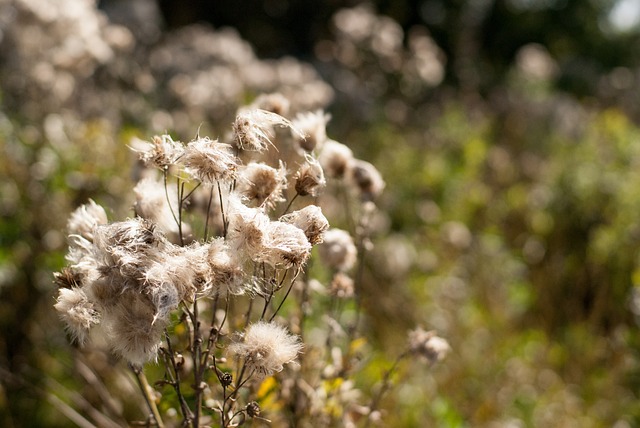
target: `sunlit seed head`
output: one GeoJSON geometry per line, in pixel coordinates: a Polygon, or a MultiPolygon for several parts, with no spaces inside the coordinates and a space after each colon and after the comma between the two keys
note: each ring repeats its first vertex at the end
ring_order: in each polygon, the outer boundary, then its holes
{"type": "Polygon", "coordinates": [[[306,156],[306,161],[295,174],[295,188],[298,195],[305,196],[309,195],[313,196],[317,196],[320,191],[326,186],[326,181],[324,176],[324,172],[319,162],[310,156],[306,156]]]}
{"type": "Polygon", "coordinates": [[[256,323],[249,325],[243,334],[237,337],[235,341],[229,345],[228,351],[231,356],[245,361],[247,366],[257,377],[261,378],[282,371],[284,365],[293,362],[301,351],[303,346],[298,336],[290,334],[285,328],[272,322],[261,321],[256,323]]]}
{"type": "Polygon", "coordinates": [[[82,205],[72,212],[67,223],[67,228],[69,235],[78,235],[90,241],[93,241],[93,229],[99,225],[103,225],[108,223],[107,215],[103,207],[91,200],[86,204],[82,205]]]}
{"type": "Polygon", "coordinates": [[[150,142],[143,141],[135,138],[131,143],[132,149],[139,153],[140,158],[146,165],[153,166],[163,170],[176,163],[182,155],[184,151],[183,143],[174,141],[170,135],[163,135],[161,136],[154,136],[150,142]]]}
{"type": "Polygon", "coordinates": [[[280,221],[291,224],[303,231],[308,240],[311,245],[317,245],[323,241],[323,234],[329,227],[329,223],[325,216],[324,216],[320,207],[315,205],[310,205],[300,210],[293,212],[281,217],[280,221]]]}
{"type": "Polygon", "coordinates": [[[201,137],[190,142],[186,147],[181,161],[184,165],[187,172],[193,177],[205,183],[214,183],[219,180],[231,180],[235,178],[238,166],[238,160],[234,154],[231,146],[227,144],[221,143],[216,140],[212,140],[207,137],[201,137]]]}
{"type": "Polygon", "coordinates": [[[74,340],[81,345],[86,342],[90,328],[100,322],[100,317],[92,302],[89,301],[86,294],[82,289],[76,288],[63,288],[59,290],[57,301],[54,307],[60,314],[61,319],[65,322],[67,329],[74,340]]]}
{"type": "Polygon", "coordinates": [[[240,172],[236,190],[248,201],[258,206],[264,206],[271,209],[276,203],[284,201],[283,192],[287,185],[286,169],[282,163],[278,169],[269,166],[265,164],[252,162],[244,167],[240,172]]]}
{"type": "Polygon", "coordinates": [[[320,149],[327,139],[326,130],[326,124],[330,119],[330,115],[326,114],[321,110],[314,112],[299,113],[292,121],[293,126],[303,134],[303,137],[298,136],[297,134],[293,133],[294,140],[303,151],[307,152],[311,152],[316,149],[320,149]]]}

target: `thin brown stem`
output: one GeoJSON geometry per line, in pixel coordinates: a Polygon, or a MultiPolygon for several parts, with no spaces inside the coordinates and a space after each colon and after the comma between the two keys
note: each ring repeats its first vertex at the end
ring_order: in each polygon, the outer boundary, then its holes
{"type": "Polygon", "coordinates": [[[153,423],[155,423],[158,428],[164,428],[164,424],[161,417],[160,413],[156,405],[155,399],[151,395],[152,390],[150,386],[142,368],[131,366],[130,367],[135,376],[139,387],[142,393],[146,403],[154,419],[153,423]]]}

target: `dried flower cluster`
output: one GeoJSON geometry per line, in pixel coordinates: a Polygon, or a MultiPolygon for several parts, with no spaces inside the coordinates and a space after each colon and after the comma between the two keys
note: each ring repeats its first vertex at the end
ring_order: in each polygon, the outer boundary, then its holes
{"type": "MultiPolygon", "coordinates": [[[[349,379],[339,346],[331,349],[332,370],[324,370],[326,377],[341,383],[337,389],[312,377],[306,379],[308,368],[295,364],[303,349],[301,337],[304,319],[312,314],[308,300],[313,290],[324,290],[302,274],[312,254],[313,246],[317,246],[321,265],[331,273],[328,297],[345,303],[356,298],[357,280],[352,275],[367,236],[352,235],[346,230],[331,227],[320,206],[327,183],[325,173],[334,186],[344,187],[353,198],[356,211],[365,218],[375,209],[372,201],[381,193],[385,183],[373,165],[355,158],[348,147],[327,137],[326,127],[329,116],[321,111],[299,114],[291,121],[275,111],[288,112],[286,98],[280,94],[261,95],[252,105],[239,109],[227,142],[200,136],[185,144],[165,134],[131,144],[144,168],[134,189],[134,218],[109,222],[104,208],[92,201],[78,208],[68,221],[69,245],[68,266],[55,276],[60,291],[55,306],[73,339],[82,344],[99,335],[111,351],[137,368],[152,360],[164,363],[168,378],[180,400],[183,422],[197,427],[208,408],[224,428],[241,423],[244,418],[262,418],[262,406],[243,386],[250,381],[263,381],[289,373],[295,381],[281,380],[280,400],[305,397],[298,412],[325,418],[331,405],[343,410],[345,422],[356,414],[374,419],[376,408],[358,405],[361,395],[349,379]],[[190,409],[178,379],[189,371],[193,377],[193,403],[209,403],[190,409]],[[279,315],[290,295],[299,301],[299,309],[286,306],[294,315],[288,323],[279,315]],[[176,323],[187,325],[186,341],[169,333],[176,323]],[[187,366],[182,352],[193,356],[187,366]],[[277,159],[276,153],[289,153],[289,157],[277,159]],[[211,321],[207,330],[204,312],[211,321]],[[298,165],[293,172],[286,165],[298,165]],[[214,394],[216,382],[221,394],[214,394]]],[[[348,338],[342,325],[329,315],[327,343],[348,338]]],[[[442,355],[432,337],[429,345],[412,345],[412,353],[427,355],[425,348],[442,355]]],[[[150,410],[157,422],[162,416],[148,399],[150,410]]],[[[360,219],[359,234],[367,233],[366,221],[360,219]]],[[[311,355],[320,348],[308,347],[311,355]]]]}

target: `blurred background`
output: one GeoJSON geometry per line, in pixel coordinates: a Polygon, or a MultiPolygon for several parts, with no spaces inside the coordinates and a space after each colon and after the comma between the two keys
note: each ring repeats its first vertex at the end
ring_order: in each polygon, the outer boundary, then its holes
{"type": "MultiPolygon", "coordinates": [[[[100,402],[100,392],[83,390],[91,374],[69,342],[52,307],[56,293],[52,273],[64,265],[66,219],[70,211],[91,198],[108,208],[111,220],[131,215],[134,159],[127,146],[131,138],[168,132],[184,141],[196,135],[223,136],[239,107],[262,93],[280,92],[290,99],[292,112],[325,109],[332,115],[327,135],[350,146],[358,157],[377,165],[387,183],[367,268],[364,304],[372,359],[386,363],[395,357],[407,330],[419,324],[447,338],[454,351],[433,370],[418,370],[387,395],[382,406],[397,426],[488,427],[640,427],[640,218],[640,2],[633,0],[382,0],[376,2],[284,0],[218,2],[202,0],[0,0],[0,425],[8,427],[69,426],[70,409],[83,413],[83,399],[100,402]]],[[[381,369],[376,365],[357,382],[365,389],[381,369]]],[[[114,374],[102,381],[126,390],[125,382],[114,374]]]]}

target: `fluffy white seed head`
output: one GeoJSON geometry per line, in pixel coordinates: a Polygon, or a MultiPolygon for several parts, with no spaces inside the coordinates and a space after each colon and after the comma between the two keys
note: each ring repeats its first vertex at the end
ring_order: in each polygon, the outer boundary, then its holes
{"type": "Polygon", "coordinates": [[[308,112],[300,113],[293,119],[292,124],[297,129],[305,136],[301,137],[293,133],[292,133],[296,143],[305,152],[311,152],[316,149],[320,149],[327,139],[326,130],[326,125],[330,119],[330,115],[326,114],[321,110],[314,112],[308,112]]]}
{"type": "Polygon", "coordinates": [[[168,325],[165,321],[156,317],[156,309],[149,297],[139,293],[128,292],[121,294],[118,304],[103,314],[103,325],[107,334],[108,341],[114,353],[122,357],[135,366],[141,366],[148,362],[156,359],[158,350],[161,344],[162,330],[168,325]]]}
{"type": "Polygon", "coordinates": [[[349,182],[359,191],[361,198],[365,201],[371,201],[381,194],[385,186],[385,183],[377,169],[371,163],[361,160],[354,160],[351,164],[351,168],[349,168],[348,173],[349,182]]]}
{"type": "Polygon", "coordinates": [[[79,288],[60,288],[57,303],[53,306],[60,314],[61,319],[65,322],[66,326],[74,341],[81,345],[84,344],[88,335],[90,328],[100,322],[100,318],[99,314],[96,310],[93,303],[89,301],[85,292],[79,288]]]}
{"type": "Polygon", "coordinates": [[[265,110],[257,109],[251,110],[241,110],[238,114],[233,124],[234,140],[237,146],[245,150],[262,152],[268,148],[268,146],[273,146],[274,130],[274,126],[279,126],[293,129],[298,134],[302,134],[295,129],[290,121],[279,115],[265,110]]]}
{"type": "Polygon", "coordinates": [[[315,197],[326,185],[323,168],[318,161],[310,156],[306,156],[306,161],[295,174],[295,188],[298,195],[303,196],[311,195],[315,197]]]}
{"type": "Polygon", "coordinates": [[[268,224],[261,244],[261,248],[254,260],[258,262],[264,262],[274,267],[285,267],[283,268],[298,267],[304,265],[310,256],[311,250],[311,245],[304,232],[299,228],[290,224],[278,221],[273,221],[268,224]]]}
{"type": "Polygon", "coordinates": [[[357,249],[350,234],[343,230],[334,228],[324,232],[323,238],[324,242],[318,247],[320,256],[323,262],[329,267],[338,271],[348,271],[355,265],[357,258],[357,249]]]}
{"type": "Polygon", "coordinates": [[[90,241],[93,241],[93,229],[98,225],[103,225],[108,223],[107,215],[103,207],[91,200],[86,204],[82,205],[72,212],[67,223],[67,228],[69,235],[78,235],[90,241]]]}
{"type": "Polygon", "coordinates": [[[323,242],[323,234],[329,227],[329,223],[325,216],[324,216],[320,207],[315,205],[310,205],[298,211],[292,212],[280,218],[281,221],[291,224],[303,231],[308,240],[311,245],[315,245],[323,242]]]}
{"type": "Polygon", "coordinates": [[[163,170],[174,164],[182,155],[184,151],[184,147],[182,143],[178,141],[174,141],[171,136],[165,134],[161,136],[154,136],[150,142],[143,141],[137,138],[132,141],[131,145],[133,149],[138,152],[141,160],[148,166],[154,166],[163,170]]]}
{"type": "Polygon", "coordinates": [[[205,183],[214,183],[219,180],[231,180],[235,178],[238,166],[238,161],[230,145],[218,142],[218,140],[212,140],[207,137],[201,137],[190,142],[186,147],[181,161],[185,167],[186,172],[195,178],[205,183]]]}
{"type": "Polygon", "coordinates": [[[244,334],[238,336],[234,342],[229,345],[228,350],[230,355],[241,360],[244,360],[249,370],[253,371],[255,375],[261,378],[282,370],[284,365],[293,362],[302,349],[302,344],[298,336],[290,334],[285,328],[274,323],[261,321],[248,326],[244,334]]]}
{"type": "Polygon", "coordinates": [[[327,140],[319,154],[318,159],[326,175],[333,178],[343,178],[354,160],[353,153],[346,145],[333,140],[327,140]]]}
{"type": "Polygon", "coordinates": [[[263,206],[267,208],[272,208],[276,204],[283,201],[283,190],[287,187],[286,169],[281,162],[278,169],[269,166],[263,163],[258,163],[252,162],[241,169],[236,189],[246,200],[258,206],[263,206]]]}
{"type": "Polygon", "coordinates": [[[228,294],[237,295],[244,294],[247,290],[245,283],[246,276],[242,266],[241,260],[236,253],[231,250],[221,237],[214,240],[209,244],[207,256],[207,261],[210,267],[210,280],[212,288],[210,292],[217,292],[224,296],[228,294]]]}

